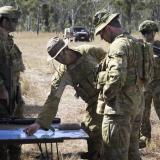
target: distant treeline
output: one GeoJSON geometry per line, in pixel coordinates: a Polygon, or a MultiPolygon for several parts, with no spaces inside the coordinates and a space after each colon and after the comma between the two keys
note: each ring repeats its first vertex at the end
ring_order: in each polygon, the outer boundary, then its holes
{"type": "Polygon", "coordinates": [[[158,22],[160,21],[160,0],[0,0],[0,6],[7,5],[12,5],[17,7],[21,10],[22,14],[20,20],[20,24],[18,28],[19,31],[34,31],[38,32],[41,31],[45,32],[45,31],[49,32],[54,31],[58,32],[63,31],[64,28],[74,25],[78,26],[81,25],[93,30],[94,28],[92,22],[92,18],[96,11],[100,9],[105,8],[113,12],[117,12],[121,13],[120,19],[122,23],[128,31],[137,30],[139,24],[144,20],[149,19],[154,20],[158,22]]]}

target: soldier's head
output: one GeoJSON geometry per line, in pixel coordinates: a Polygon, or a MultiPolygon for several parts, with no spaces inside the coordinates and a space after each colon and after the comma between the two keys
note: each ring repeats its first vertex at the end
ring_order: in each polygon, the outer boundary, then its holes
{"type": "Polygon", "coordinates": [[[64,40],[58,37],[53,37],[51,38],[50,38],[47,44],[47,51],[50,56],[59,62],[63,64],[68,65],[72,64],[76,62],[79,56],[79,53],[68,47],[68,40],[66,39],[64,40]]]}
{"type": "Polygon", "coordinates": [[[12,32],[16,30],[16,27],[18,23],[18,20],[20,16],[20,12],[19,10],[14,8],[15,7],[9,6],[2,6],[4,7],[0,7],[0,27],[1,27],[7,31],[8,32],[12,32]]]}
{"type": "Polygon", "coordinates": [[[158,32],[159,31],[157,23],[151,20],[146,20],[142,22],[139,26],[139,30],[143,36],[145,41],[149,42],[153,42],[154,40],[154,39],[156,32],[158,32]]]}
{"type": "Polygon", "coordinates": [[[93,19],[93,22],[95,26],[95,35],[96,35],[100,34],[101,38],[110,43],[112,43],[115,38],[118,34],[121,34],[122,30],[121,25],[118,19],[119,17],[119,13],[112,14],[106,10],[104,9],[99,11],[95,14],[95,15],[93,19]]]}

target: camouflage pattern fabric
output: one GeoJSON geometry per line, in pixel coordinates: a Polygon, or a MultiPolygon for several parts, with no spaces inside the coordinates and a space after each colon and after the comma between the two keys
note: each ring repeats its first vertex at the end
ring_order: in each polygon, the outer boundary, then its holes
{"type": "Polygon", "coordinates": [[[102,126],[102,115],[100,115],[96,114],[96,110],[97,104],[95,101],[93,104],[89,105],[87,105],[87,107],[84,119],[82,123],[82,128],[88,133],[89,137],[89,139],[87,141],[89,157],[89,160],[98,160],[100,157],[101,148],[102,144],[101,126],[102,126]]]}
{"type": "Polygon", "coordinates": [[[137,148],[139,145],[139,140],[136,138],[139,137],[139,128],[141,120],[141,111],[136,117],[124,116],[112,115],[114,116],[108,115],[104,115],[102,126],[103,130],[102,131],[103,141],[106,143],[103,143],[102,152],[102,156],[103,154],[102,160],[116,160],[114,159],[123,160],[140,160],[140,155],[138,151],[137,152],[137,148]]]}
{"type": "MultiPolygon", "coordinates": [[[[154,49],[154,63],[155,61],[154,70],[154,80],[150,83],[145,92],[145,108],[143,112],[143,115],[141,127],[141,136],[145,136],[149,141],[151,138],[151,124],[150,119],[151,109],[152,99],[153,101],[154,107],[157,114],[160,120],[160,117],[160,84],[160,50],[154,49]]],[[[156,41],[152,44],[155,46],[160,47],[160,41],[156,41]]]]}
{"type": "Polygon", "coordinates": [[[159,28],[158,30],[158,24],[155,22],[151,20],[146,20],[142,22],[139,26],[139,31],[142,33],[149,33],[154,32],[152,31],[158,32],[159,28]]]}
{"type": "Polygon", "coordinates": [[[96,13],[93,18],[93,23],[95,27],[95,35],[98,35],[101,30],[115,18],[117,18],[119,15],[119,13],[117,13],[113,14],[109,12],[105,9],[103,9],[101,10],[96,12],[96,13]]]}
{"type": "MultiPolygon", "coordinates": [[[[20,84],[19,80],[20,72],[24,70],[24,67],[22,59],[20,50],[18,48],[14,43],[12,38],[10,35],[6,35],[0,28],[0,85],[2,88],[3,84],[7,89],[10,88],[11,88],[10,92],[12,92],[11,95],[12,95],[11,100],[12,98],[14,105],[15,103],[15,108],[13,108],[13,112],[11,114],[9,111],[8,106],[5,102],[1,101],[0,102],[0,117],[3,118],[7,118],[11,116],[17,117],[21,118],[23,115],[23,105],[24,103],[21,96],[20,94],[19,96],[20,84]],[[7,68],[11,68],[10,73],[7,73],[7,68]],[[10,82],[12,83],[5,83],[7,82],[11,81],[10,82]],[[20,98],[20,102],[18,99],[16,98],[20,98]],[[4,76],[6,74],[9,76],[4,76]]],[[[1,160],[6,160],[8,155],[10,160],[14,159],[18,160],[20,157],[20,146],[18,145],[1,145],[0,150],[1,160]]]]}
{"type": "MultiPolygon", "coordinates": [[[[14,43],[11,36],[9,35],[6,37],[2,31],[0,31],[0,67],[1,65],[0,74],[0,82],[1,86],[4,85],[7,89],[10,88],[11,88],[11,95],[14,96],[10,98],[14,101],[15,107],[13,110],[12,115],[9,115],[10,113],[9,113],[7,109],[9,107],[4,107],[4,111],[3,109],[1,110],[0,108],[0,115],[2,111],[2,115],[3,117],[3,112],[7,114],[9,116],[20,117],[23,115],[15,115],[16,110],[23,110],[16,107],[21,106],[17,104],[19,103],[17,98],[20,98],[21,103],[23,104],[23,101],[21,95],[18,94],[21,94],[20,87],[20,80],[19,82],[20,76],[20,72],[23,72],[24,70],[24,65],[22,59],[22,54],[18,48],[14,43]],[[8,76],[5,76],[6,71],[7,72],[11,72],[6,74],[8,76]],[[7,70],[7,68],[10,68],[10,71],[7,70]],[[7,84],[6,82],[7,80],[7,84]],[[10,86],[11,85],[13,86],[10,86]]],[[[1,106],[5,105],[4,104],[1,103],[1,106]]]]}
{"type": "Polygon", "coordinates": [[[127,34],[122,34],[117,37],[110,46],[105,63],[105,71],[103,67],[103,70],[99,73],[103,73],[101,77],[106,78],[104,85],[101,84],[102,89],[102,97],[105,103],[104,111],[103,112],[104,116],[102,126],[103,149],[102,154],[102,159],[105,160],[140,160],[139,147],[139,131],[144,102],[142,89],[145,79],[145,78],[149,77],[141,73],[151,74],[151,70],[145,71],[143,67],[139,66],[143,63],[142,60],[142,50],[139,43],[132,39],[132,37],[127,34]]]}
{"type": "Polygon", "coordinates": [[[68,84],[74,87],[74,88],[76,92],[76,97],[81,97],[86,103],[87,104],[86,109],[86,113],[83,123],[82,121],[82,126],[89,135],[90,137],[88,141],[88,149],[90,157],[90,160],[97,160],[100,153],[101,139],[101,132],[102,116],[96,114],[96,107],[98,95],[98,91],[95,87],[94,83],[95,75],[95,68],[100,61],[105,57],[106,54],[107,53],[100,48],[85,45],[72,49],[81,54],[81,56],[78,61],[74,64],[69,66],[66,66],[61,64],[58,69],[53,76],[53,79],[51,87],[51,91],[44,105],[43,111],[39,114],[37,121],[42,127],[47,128],[50,126],[52,119],[56,114],[57,112],[60,99],[65,88],[68,84]]]}

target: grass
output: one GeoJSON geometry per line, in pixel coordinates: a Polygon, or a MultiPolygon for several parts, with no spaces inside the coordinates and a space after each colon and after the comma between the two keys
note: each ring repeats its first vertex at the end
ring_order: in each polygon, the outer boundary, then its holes
{"type": "MultiPolygon", "coordinates": [[[[59,35],[62,37],[62,33],[41,33],[37,36],[35,33],[30,32],[26,33],[14,33],[15,41],[18,46],[22,52],[25,65],[26,69],[22,76],[22,85],[23,91],[22,91],[26,105],[24,113],[26,117],[37,117],[38,113],[40,112],[50,90],[51,79],[53,71],[55,70],[51,63],[52,62],[47,62],[48,55],[46,51],[46,43],[50,37],[59,35]]],[[[80,99],[74,98],[75,92],[72,87],[68,86],[65,90],[60,103],[58,112],[56,117],[60,117],[62,122],[70,122],[77,123],[82,122],[85,111],[85,103],[80,99]]],[[[152,135],[153,135],[151,144],[145,149],[141,150],[142,155],[144,160],[151,160],[153,157],[153,160],[160,160],[160,157],[159,153],[160,145],[159,143],[160,139],[159,135],[160,131],[159,121],[153,109],[152,108],[152,113],[151,117],[152,123],[152,135]]],[[[78,158],[75,153],[82,151],[87,151],[87,146],[85,140],[77,140],[73,141],[65,141],[64,143],[60,143],[59,146],[60,151],[65,155],[63,159],[68,160],[77,160],[78,158]],[[74,154],[68,154],[72,152],[74,154]]],[[[22,160],[34,160],[37,154],[38,150],[37,145],[23,145],[23,149],[22,160]]],[[[97,37],[94,42],[90,42],[90,44],[107,48],[108,44],[102,41],[97,37]]],[[[86,43],[84,42],[79,42],[75,43],[71,43],[71,45],[75,46],[86,43]]],[[[135,33],[136,37],[140,37],[139,33],[135,33]]],[[[156,37],[159,38],[159,35],[156,37]]]]}

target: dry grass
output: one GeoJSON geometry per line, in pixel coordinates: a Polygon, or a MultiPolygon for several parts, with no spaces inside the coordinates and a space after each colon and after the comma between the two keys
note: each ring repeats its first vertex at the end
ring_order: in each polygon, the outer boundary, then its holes
{"type": "MultiPolygon", "coordinates": [[[[58,35],[62,36],[62,34],[48,33],[40,33],[38,36],[34,33],[14,33],[16,45],[18,45],[23,54],[23,57],[26,68],[25,72],[22,75],[22,79],[23,93],[26,104],[25,111],[25,117],[37,117],[38,113],[41,111],[43,103],[44,103],[50,90],[51,76],[55,69],[54,68],[51,63],[47,62],[47,58],[48,56],[46,50],[46,44],[49,38],[53,36],[58,35]]],[[[61,117],[62,122],[81,122],[83,118],[85,107],[84,102],[80,99],[77,100],[74,96],[75,92],[72,88],[68,86],[65,91],[62,98],[57,115],[59,117],[61,117]]],[[[152,115],[151,117],[153,130],[153,134],[152,143],[145,149],[141,151],[143,156],[144,160],[160,160],[159,150],[160,146],[159,142],[160,140],[160,136],[159,138],[160,132],[159,121],[154,111],[152,111],[152,115]]],[[[79,158],[74,154],[80,151],[86,151],[87,146],[85,140],[77,140],[73,141],[66,141],[63,143],[59,144],[60,151],[64,154],[65,160],[76,160],[79,158]],[[68,153],[73,153],[71,155],[68,153]]],[[[38,149],[36,145],[23,145],[23,160],[34,160],[37,154],[38,149]]],[[[90,42],[90,44],[97,45],[106,48],[108,44],[96,38],[94,42],[90,42]]],[[[86,42],[71,43],[75,46],[80,44],[84,44],[86,42]]],[[[138,37],[139,37],[139,34],[134,34],[138,37]]]]}

